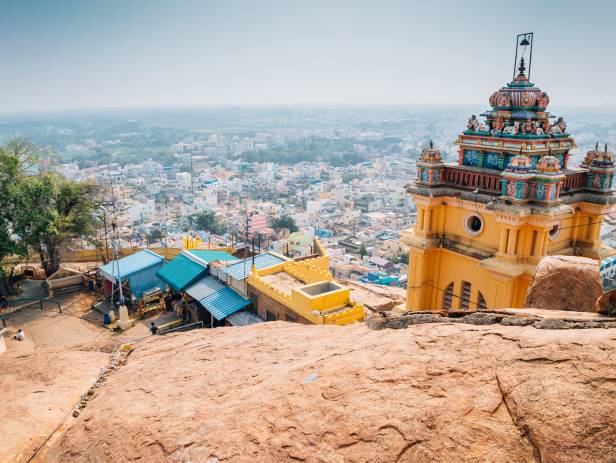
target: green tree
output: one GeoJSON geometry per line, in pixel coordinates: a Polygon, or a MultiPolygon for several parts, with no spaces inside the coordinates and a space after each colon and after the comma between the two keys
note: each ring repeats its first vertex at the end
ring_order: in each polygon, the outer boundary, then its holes
{"type": "Polygon", "coordinates": [[[192,228],[197,230],[201,230],[208,231],[213,234],[220,234],[224,233],[226,228],[213,211],[206,211],[191,215],[189,220],[192,228]]]}
{"type": "Polygon", "coordinates": [[[147,236],[147,240],[149,244],[153,244],[154,243],[161,240],[163,238],[163,234],[162,230],[158,228],[155,228],[151,230],[147,236]]]}
{"type": "Polygon", "coordinates": [[[366,248],[362,243],[359,248],[359,253],[362,258],[368,255],[368,253],[366,248]]]}
{"type": "Polygon", "coordinates": [[[291,216],[287,215],[282,215],[282,216],[274,220],[272,226],[275,228],[287,228],[291,232],[297,232],[298,228],[294,220],[291,216]]]}
{"type": "Polygon", "coordinates": [[[399,257],[398,262],[400,263],[407,264],[408,266],[409,258],[409,254],[407,251],[406,253],[402,253],[399,257]]]}
{"type": "MultiPolygon", "coordinates": [[[[18,185],[33,168],[38,160],[35,146],[24,139],[17,138],[12,140],[5,146],[0,146],[0,262],[12,255],[23,258],[27,258],[27,247],[24,242],[15,238],[14,217],[19,211],[15,206],[18,193],[18,185]]],[[[6,274],[4,267],[0,264],[0,277],[9,287],[9,278],[12,271],[6,274]]]]}
{"type": "Polygon", "coordinates": [[[95,223],[93,216],[97,187],[94,183],[71,181],[59,175],[47,173],[36,175],[26,176],[16,185],[15,206],[15,213],[12,219],[14,229],[24,243],[38,252],[45,270],[48,275],[60,269],[62,251],[66,250],[78,239],[92,240],[95,233],[95,223]]]}

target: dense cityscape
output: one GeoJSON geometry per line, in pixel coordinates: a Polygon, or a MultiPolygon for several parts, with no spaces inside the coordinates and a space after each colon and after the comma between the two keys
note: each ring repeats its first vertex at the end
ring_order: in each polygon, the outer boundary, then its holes
{"type": "MultiPolygon", "coordinates": [[[[240,108],[189,110],[120,111],[104,113],[5,116],[0,119],[2,142],[16,136],[27,137],[44,150],[39,169],[54,171],[74,181],[93,180],[108,191],[98,214],[116,217],[123,247],[178,247],[185,236],[195,236],[215,246],[255,241],[255,247],[293,256],[309,255],[313,236],[320,237],[331,255],[331,269],[336,276],[355,279],[377,270],[404,286],[406,280],[408,249],[399,239],[400,231],[408,228],[416,221],[415,207],[403,188],[416,176],[415,160],[431,140],[452,161],[457,159],[457,147],[452,143],[466,116],[478,108],[453,107],[449,108],[240,108]],[[115,200],[115,213],[111,201],[111,184],[115,200]]],[[[616,123],[605,118],[605,111],[570,110],[569,127],[577,136],[578,149],[573,151],[572,162],[581,161],[583,151],[597,141],[604,143],[616,142],[616,123]]],[[[108,238],[110,226],[102,226],[98,238],[108,238]]],[[[604,239],[611,239],[611,225],[605,224],[604,239]]]]}

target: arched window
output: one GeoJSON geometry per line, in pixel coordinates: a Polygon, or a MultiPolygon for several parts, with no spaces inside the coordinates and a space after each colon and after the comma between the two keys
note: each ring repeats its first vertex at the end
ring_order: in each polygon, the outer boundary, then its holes
{"type": "Polygon", "coordinates": [[[469,282],[463,281],[462,280],[461,289],[461,293],[460,308],[463,310],[468,310],[470,305],[471,288],[471,284],[469,282]]]}
{"type": "Polygon", "coordinates": [[[454,283],[453,282],[449,284],[445,290],[443,297],[443,309],[448,310],[452,309],[452,304],[454,287],[454,283]]]}
{"type": "Polygon", "coordinates": [[[487,310],[487,305],[484,297],[482,293],[479,290],[478,294],[478,298],[477,307],[479,310],[487,310]]]}

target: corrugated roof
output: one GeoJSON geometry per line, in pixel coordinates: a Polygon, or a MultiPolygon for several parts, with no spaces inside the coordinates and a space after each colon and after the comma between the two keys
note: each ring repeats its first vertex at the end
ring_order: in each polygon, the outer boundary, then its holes
{"type": "Polygon", "coordinates": [[[198,301],[220,290],[225,287],[218,280],[211,276],[206,276],[192,285],[187,288],[186,293],[198,301]]]}
{"type": "Polygon", "coordinates": [[[207,267],[196,262],[181,254],[165,265],[162,269],[157,272],[157,276],[177,291],[180,291],[202,278],[207,274],[207,267]]]}
{"type": "Polygon", "coordinates": [[[200,300],[200,304],[205,308],[219,321],[249,305],[251,302],[241,296],[230,288],[225,286],[224,288],[200,300]]]}
{"type": "MultiPolygon", "coordinates": [[[[250,275],[253,262],[253,258],[251,257],[233,264],[224,269],[223,272],[228,275],[237,280],[242,280],[250,275]]],[[[285,260],[271,253],[265,253],[254,256],[254,264],[258,271],[273,266],[285,261],[285,260]]]]}
{"type": "Polygon", "coordinates": [[[194,256],[201,260],[206,262],[221,261],[235,261],[239,259],[225,251],[213,250],[208,250],[199,249],[195,250],[187,250],[183,252],[194,256]]]}
{"type": "Polygon", "coordinates": [[[113,280],[113,274],[118,272],[118,266],[119,268],[119,275],[115,276],[123,279],[133,274],[165,261],[163,257],[149,250],[142,250],[128,256],[118,259],[118,265],[114,270],[113,266],[113,262],[103,265],[100,270],[104,277],[110,280],[113,280]]]}
{"type": "Polygon", "coordinates": [[[373,256],[368,259],[369,262],[373,263],[378,266],[385,266],[389,264],[393,264],[391,262],[383,258],[377,256],[373,256]]]}
{"type": "Polygon", "coordinates": [[[231,325],[236,326],[246,326],[258,323],[265,322],[259,316],[249,311],[239,311],[227,317],[226,319],[231,325]]]}

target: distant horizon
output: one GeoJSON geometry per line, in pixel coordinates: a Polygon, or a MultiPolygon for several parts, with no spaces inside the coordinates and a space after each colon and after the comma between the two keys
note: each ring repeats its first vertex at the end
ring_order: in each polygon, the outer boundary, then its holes
{"type": "MultiPolygon", "coordinates": [[[[30,116],[37,116],[88,113],[112,113],[153,111],[154,112],[177,111],[218,110],[239,109],[298,109],[302,108],[311,109],[376,109],[433,108],[457,108],[462,109],[473,107],[489,109],[487,102],[483,104],[479,103],[380,103],[373,102],[367,103],[356,102],[347,103],[262,103],[198,105],[157,106],[103,107],[61,108],[37,109],[26,109],[17,111],[7,112],[0,110],[0,116],[5,117],[30,116]]],[[[616,111],[616,104],[590,105],[586,106],[570,105],[549,105],[548,112],[554,113],[553,106],[560,111],[566,110],[585,111],[599,111],[603,110],[616,111]]]]}

